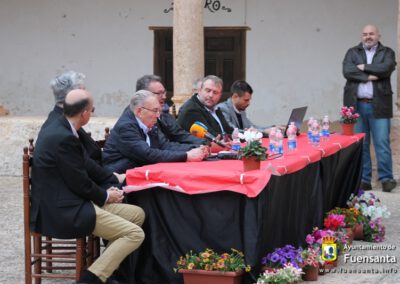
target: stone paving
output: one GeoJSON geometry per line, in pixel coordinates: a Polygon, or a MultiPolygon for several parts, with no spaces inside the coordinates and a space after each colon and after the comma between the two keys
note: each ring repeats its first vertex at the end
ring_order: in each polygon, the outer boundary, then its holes
{"type": "MultiPolygon", "coordinates": [[[[396,257],[396,263],[344,263],[343,256],[339,260],[339,265],[336,272],[320,276],[319,281],[314,283],[344,283],[348,284],[357,283],[400,283],[400,265],[398,262],[400,258],[400,185],[392,193],[383,193],[379,187],[375,185],[373,192],[377,194],[384,205],[386,205],[391,213],[391,217],[383,221],[386,226],[386,240],[378,245],[387,245],[395,246],[395,250],[376,250],[358,251],[350,252],[351,256],[363,255],[392,256],[396,257]],[[365,270],[371,270],[367,274],[365,270]]],[[[1,176],[0,192],[2,193],[2,201],[0,205],[0,268],[0,283],[24,283],[23,230],[22,195],[22,177],[15,177],[1,176]]],[[[73,283],[72,281],[46,280],[42,283],[73,283]]],[[[359,241],[355,241],[353,245],[364,244],[373,244],[359,241]]]]}

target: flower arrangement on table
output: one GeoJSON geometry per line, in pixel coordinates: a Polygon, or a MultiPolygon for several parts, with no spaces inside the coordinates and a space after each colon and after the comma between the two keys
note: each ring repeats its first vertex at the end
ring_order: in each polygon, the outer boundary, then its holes
{"type": "Polygon", "coordinates": [[[239,133],[239,138],[246,141],[246,146],[241,148],[239,151],[238,158],[240,159],[244,157],[247,158],[255,157],[256,160],[266,160],[267,156],[267,150],[266,148],[262,146],[261,139],[264,135],[256,129],[252,128],[247,129],[244,133],[239,133]]]}
{"type": "Polygon", "coordinates": [[[344,124],[355,124],[360,116],[357,112],[356,114],[354,107],[350,106],[352,107],[343,106],[341,109],[340,114],[340,122],[344,124]]]}
{"type": "Polygon", "coordinates": [[[371,192],[360,191],[357,195],[352,194],[347,202],[348,206],[351,206],[359,210],[360,212],[366,218],[363,220],[364,232],[364,237],[365,241],[380,242],[384,241],[385,232],[385,228],[382,222],[382,218],[387,218],[390,216],[390,212],[388,211],[386,206],[382,205],[381,202],[377,196],[371,192]]]}
{"type": "Polygon", "coordinates": [[[184,256],[181,256],[177,263],[177,268],[174,268],[175,273],[181,269],[194,270],[216,271],[233,272],[239,272],[244,270],[248,273],[251,269],[250,266],[245,264],[244,258],[244,254],[237,250],[232,248],[230,253],[224,253],[220,254],[216,253],[211,249],[207,249],[204,251],[197,254],[191,251],[184,256]]]}
{"type": "Polygon", "coordinates": [[[302,262],[303,261],[301,256],[302,248],[300,247],[296,249],[294,246],[290,245],[283,246],[285,247],[275,249],[275,251],[271,253],[269,253],[264,257],[263,257],[261,261],[262,265],[272,268],[280,268],[284,267],[285,264],[290,263],[294,266],[294,267],[299,268],[302,262]]]}
{"type": "Polygon", "coordinates": [[[273,271],[266,271],[261,274],[257,280],[257,284],[276,283],[295,283],[301,280],[301,275],[304,274],[304,273],[301,268],[296,267],[291,263],[286,263],[283,267],[273,271]]]}

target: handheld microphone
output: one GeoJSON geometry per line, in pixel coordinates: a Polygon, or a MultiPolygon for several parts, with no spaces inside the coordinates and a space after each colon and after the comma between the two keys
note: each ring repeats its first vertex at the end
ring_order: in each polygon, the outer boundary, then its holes
{"type": "Polygon", "coordinates": [[[191,134],[199,138],[206,138],[220,146],[226,148],[226,144],[216,139],[216,137],[208,132],[208,130],[207,126],[200,122],[196,121],[190,128],[190,130],[189,130],[191,134]]]}

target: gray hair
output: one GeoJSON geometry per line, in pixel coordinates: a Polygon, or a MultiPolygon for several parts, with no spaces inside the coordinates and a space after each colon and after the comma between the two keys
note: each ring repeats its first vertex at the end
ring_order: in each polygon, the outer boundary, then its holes
{"type": "Polygon", "coordinates": [[[220,78],[214,75],[209,75],[205,77],[202,80],[201,89],[203,86],[205,81],[209,80],[213,81],[214,84],[218,86],[218,85],[222,87],[223,89],[223,80],[220,78]]]}
{"type": "Polygon", "coordinates": [[[154,97],[157,96],[152,93],[152,92],[145,90],[139,90],[133,95],[130,101],[130,108],[132,112],[139,107],[143,106],[145,100],[152,96],[154,97]]]}
{"type": "Polygon", "coordinates": [[[83,74],[71,70],[64,73],[56,77],[50,81],[50,86],[53,92],[55,99],[55,103],[59,105],[63,103],[67,94],[72,90],[77,89],[85,89],[84,83],[84,79],[87,77],[83,74]]]}
{"type": "Polygon", "coordinates": [[[149,86],[151,82],[158,82],[162,83],[161,81],[161,77],[156,75],[145,75],[143,76],[137,80],[136,85],[136,91],[143,90],[148,90],[149,86]]]}

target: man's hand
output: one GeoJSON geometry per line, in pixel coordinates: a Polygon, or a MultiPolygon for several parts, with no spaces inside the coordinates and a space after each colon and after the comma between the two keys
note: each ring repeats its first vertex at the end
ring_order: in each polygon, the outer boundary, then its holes
{"type": "Polygon", "coordinates": [[[107,203],[121,203],[123,199],[123,191],[118,189],[119,188],[114,187],[110,187],[107,191],[108,192],[108,196],[107,203]]]}
{"type": "Polygon", "coordinates": [[[369,75],[368,78],[369,82],[370,81],[380,80],[378,79],[380,78],[374,75],[369,75]]]}
{"type": "Polygon", "coordinates": [[[357,67],[359,70],[364,71],[365,69],[365,64],[358,64],[357,67]]]}
{"type": "Polygon", "coordinates": [[[187,162],[197,162],[202,161],[205,156],[204,151],[201,147],[196,148],[192,149],[191,150],[187,152],[187,162]]]}
{"type": "Polygon", "coordinates": [[[200,148],[200,150],[201,148],[204,154],[204,159],[206,159],[210,154],[210,147],[205,145],[201,145],[200,148]]]}
{"type": "Polygon", "coordinates": [[[126,177],[126,174],[119,174],[115,172],[113,174],[117,177],[119,184],[122,184],[124,181],[126,177]]]}

